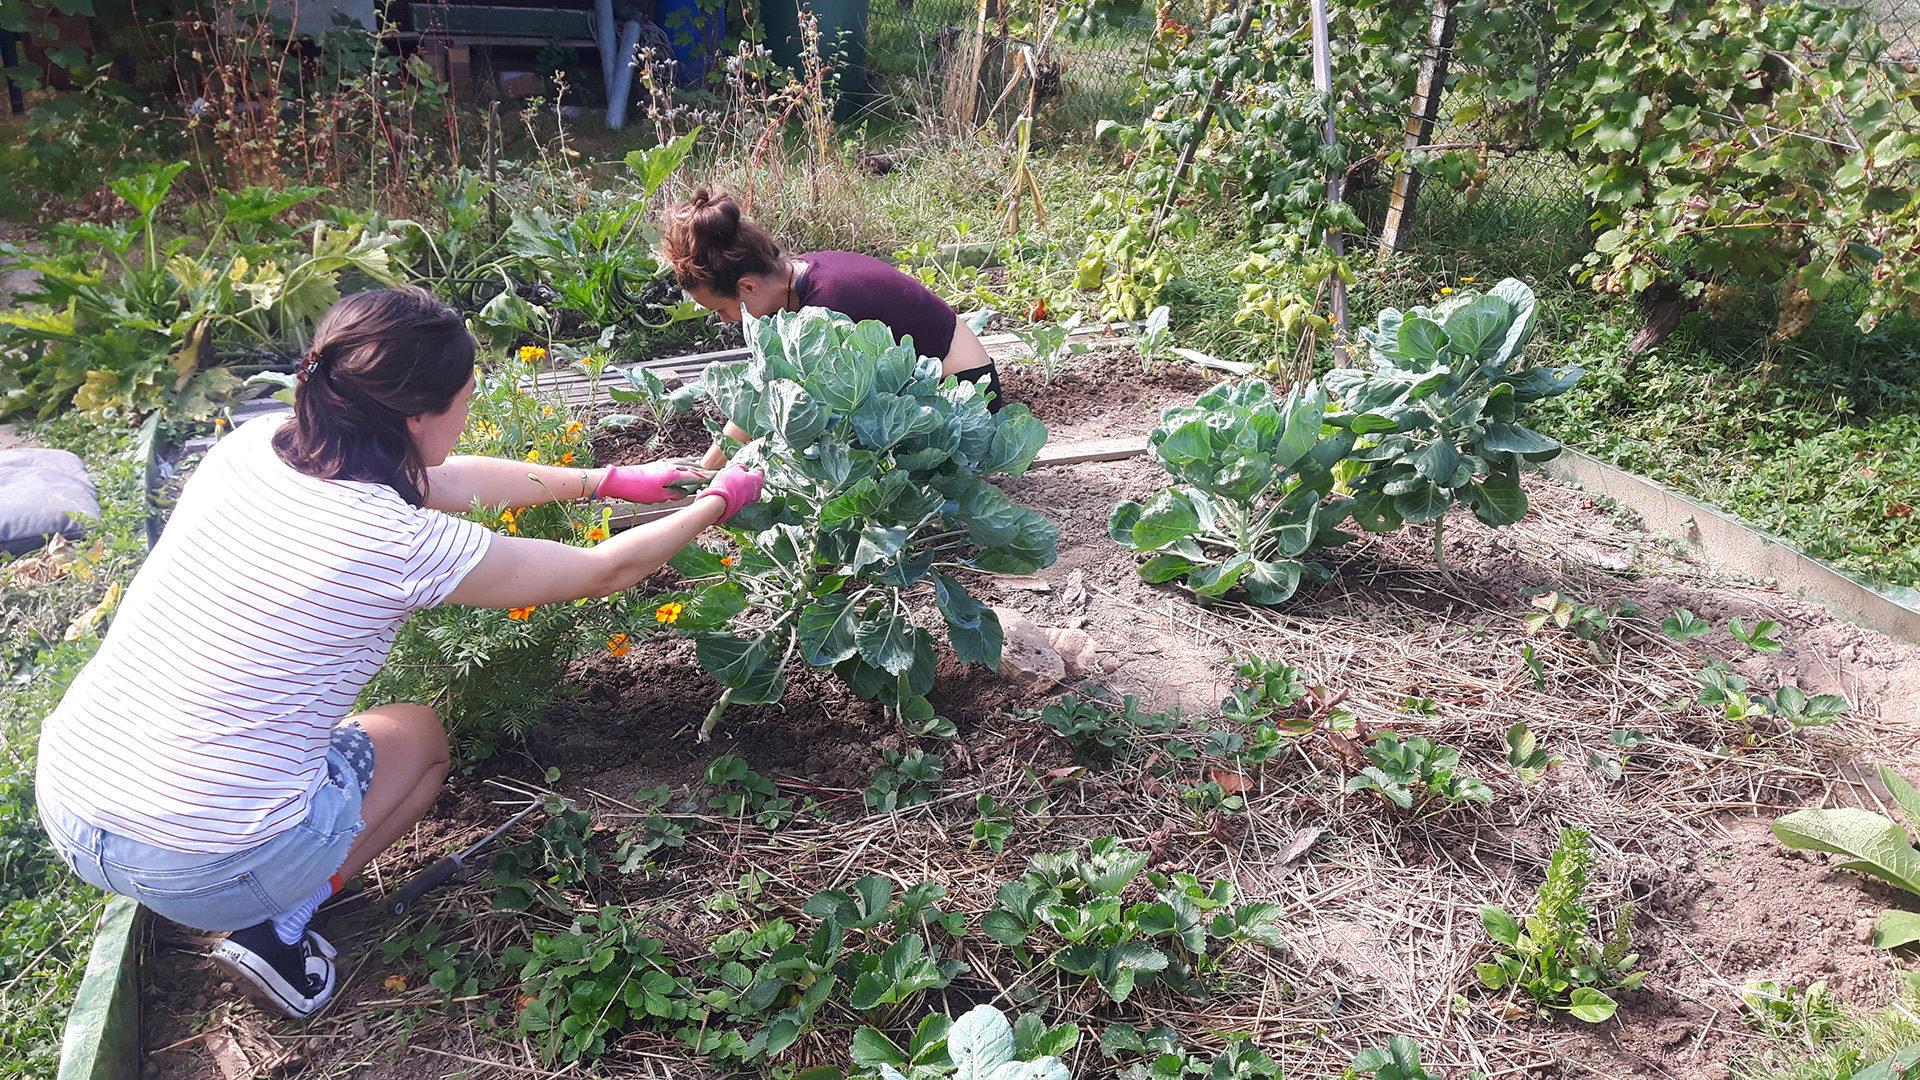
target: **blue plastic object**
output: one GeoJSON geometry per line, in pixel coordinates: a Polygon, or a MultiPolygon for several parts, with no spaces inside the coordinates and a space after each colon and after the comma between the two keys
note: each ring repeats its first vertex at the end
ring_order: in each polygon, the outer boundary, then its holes
{"type": "Polygon", "coordinates": [[[668,37],[676,64],[676,82],[684,86],[702,82],[714,57],[718,54],[726,29],[723,5],[716,0],[708,0],[710,8],[702,5],[701,0],[657,0],[656,20],[668,37]]]}

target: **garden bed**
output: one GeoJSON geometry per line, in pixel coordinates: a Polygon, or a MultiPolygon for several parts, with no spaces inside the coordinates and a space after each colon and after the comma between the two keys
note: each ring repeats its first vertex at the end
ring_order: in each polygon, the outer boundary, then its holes
{"type": "MultiPolygon", "coordinates": [[[[215,981],[199,937],[163,928],[150,974],[149,1076],[205,1077],[310,1065],[321,1076],[558,1075],[515,1030],[519,974],[485,960],[593,910],[619,911],[687,963],[720,934],[780,918],[811,928],[800,905],[817,891],[878,873],[904,887],[937,881],[968,932],[934,947],[971,969],[894,1017],[896,1037],[928,1010],[956,1015],[979,1001],[1081,1025],[1068,1065],[1082,1078],[1116,1073],[1138,1056],[1102,1057],[1098,1038],[1111,1024],[1168,1025],[1199,1055],[1244,1031],[1291,1076],[1337,1075],[1359,1050],[1400,1034],[1418,1038],[1434,1071],[1719,1079],[1759,1038],[1742,1020],[1738,988],[1755,979],[1800,986],[1816,978],[1850,1006],[1882,1004],[1900,981],[1895,960],[1867,943],[1873,914],[1900,896],[1777,844],[1768,820],[1801,805],[1877,805],[1853,755],[1909,764],[1920,692],[1920,654],[1762,585],[1706,576],[1664,543],[1613,521],[1582,492],[1531,478],[1532,515],[1498,532],[1456,514],[1448,533],[1449,578],[1431,568],[1431,531],[1410,527],[1330,553],[1336,576],[1277,610],[1195,605],[1185,592],[1140,582],[1133,557],[1106,536],[1107,510],[1165,482],[1149,460],[1040,468],[1004,487],[1060,526],[1058,562],[1032,577],[970,580],[974,593],[1047,629],[1075,669],[1061,689],[1092,683],[1187,715],[1180,731],[1134,735],[1127,758],[1080,757],[1031,711],[1053,699],[1000,674],[943,660],[931,701],[959,730],[955,740],[912,739],[830,677],[796,676],[782,704],[730,709],[710,746],[692,739],[715,691],[686,642],[663,634],[581,663],[521,754],[503,754],[451,786],[414,839],[375,867],[370,894],[480,835],[506,816],[480,778],[492,773],[553,790],[592,815],[591,845],[609,865],[564,889],[564,904],[535,916],[489,909],[501,888],[480,878],[434,895],[402,923],[387,922],[360,893],[335,906],[325,929],[347,957],[339,1002],[309,1026],[271,1023],[215,981]],[[1076,849],[1107,835],[1149,854],[1154,868],[1232,882],[1238,900],[1278,903],[1287,946],[1233,951],[1202,1001],[1146,989],[1120,1005],[1084,990],[1037,1002],[1021,1000],[1034,983],[979,931],[979,917],[1033,855],[1076,849]],[[1169,743],[1216,719],[1236,661],[1251,654],[1292,665],[1363,724],[1454,746],[1498,798],[1413,820],[1371,793],[1342,790],[1353,767],[1338,738],[1317,730],[1262,767],[1243,767],[1220,753],[1177,760],[1169,743]],[[1599,859],[1588,901],[1607,914],[1634,900],[1633,940],[1648,979],[1607,1023],[1546,1022],[1476,982],[1473,965],[1492,954],[1476,906],[1529,909],[1561,825],[1591,829],[1599,859]],[[647,816],[638,790],[670,787],[670,806],[700,814],[708,764],[729,753],[810,808],[779,830],[716,814],[634,874],[612,867],[618,835],[647,816]],[[1762,689],[1788,683],[1849,698],[1853,712],[1831,728],[1786,735],[1750,729],[1692,701],[1706,656],[1721,655],[1762,689]],[[887,755],[917,746],[944,761],[931,803],[895,814],[869,814],[860,796],[887,755]],[[1645,615],[1614,613],[1596,648],[1557,628],[1526,635],[1531,593],[1547,590],[1603,610],[1631,602],[1645,615]],[[1563,763],[1529,784],[1508,764],[1503,737],[1521,722],[1563,763]],[[1755,654],[1725,630],[1729,618],[1778,620],[1781,653],[1755,654]],[[973,841],[979,796],[991,796],[1011,831],[1002,853],[973,841]],[[1657,624],[1678,605],[1719,628],[1688,645],[1663,637],[1657,624]],[[1587,764],[1626,729],[1644,734],[1615,781],[1587,764]]],[[[1106,437],[1145,430],[1164,402],[1194,393],[1207,379],[1190,371],[1086,360],[1048,382],[1014,371],[1008,389],[1061,433],[1106,437]]],[[[610,1036],[597,1076],[705,1075],[709,1069],[674,1041],[644,1030],[610,1036]]],[[[780,1064],[844,1066],[855,1019],[830,1002],[780,1064]]]]}

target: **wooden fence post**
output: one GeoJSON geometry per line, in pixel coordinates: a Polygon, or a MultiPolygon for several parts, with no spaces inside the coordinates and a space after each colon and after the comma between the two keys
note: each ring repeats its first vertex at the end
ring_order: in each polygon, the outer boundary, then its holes
{"type": "MultiPolygon", "coordinates": [[[[1422,63],[1403,148],[1410,152],[1431,142],[1447,74],[1448,58],[1455,33],[1454,0],[1434,0],[1427,53],[1422,63]]],[[[1403,251],[1406,245],[1406,220],[1416,203],[1423,176],[1405,159],[1395,177],[1381,239],[1382,254],[1403,251]]]]}

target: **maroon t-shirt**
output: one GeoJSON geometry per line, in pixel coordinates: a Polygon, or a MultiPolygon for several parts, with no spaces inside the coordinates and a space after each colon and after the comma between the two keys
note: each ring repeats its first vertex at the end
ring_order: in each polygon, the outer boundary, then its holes
{"type": "Polygon", "coordinates": [[[808,264],[805,272],[794,282],[793,291],[801,306],[821,306],[857,321],[876,320],[888,326],[898,342],[910,337],[918,354],[944,360],[951,347],[958,319],[953,309],[924,285],[886,262],[863,254],[839,251],[803,253],[795,257],[808,264]]]}

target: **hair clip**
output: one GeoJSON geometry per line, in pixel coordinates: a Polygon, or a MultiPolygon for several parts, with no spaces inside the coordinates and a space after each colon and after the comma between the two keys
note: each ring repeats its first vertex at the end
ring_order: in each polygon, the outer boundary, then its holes
{"type": "Polygon", "coordinates": [[[303,382],[318,369],[318,359],[316,354],[310,353],[302,358],[296,369],[296,377],[298,381],[303,382]]]}

